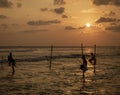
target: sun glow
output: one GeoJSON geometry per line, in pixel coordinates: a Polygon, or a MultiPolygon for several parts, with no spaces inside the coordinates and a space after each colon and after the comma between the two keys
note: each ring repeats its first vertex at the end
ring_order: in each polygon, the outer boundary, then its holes
{"type": "Polygon", "coordinates": [[[91,27],[91,24],[90,23],[86,23],[86,27],[89,27],[87,28],[91,27]]]}

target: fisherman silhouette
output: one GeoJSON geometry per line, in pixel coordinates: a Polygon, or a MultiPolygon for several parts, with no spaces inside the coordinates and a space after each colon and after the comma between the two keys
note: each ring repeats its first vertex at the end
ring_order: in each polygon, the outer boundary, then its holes
{"type": "Polygon", "coordinates": [[[14,67],[16,64],[16,63],[12,55],[12,52],[10,52],[8,56],[8,65],[12,67],[12,75],[14,75],[15,71],[14,67]]]}
{"type": "Polygon", "coordinates": [[[88,69],[87,68],[87,61],[85,55],[83,53],[82,57],[82,61],[83,63],[84,64],[80,65],[80,69],[82,70],[83,74],[83,84],[85,81],[85,73],[88,69]]]}
{"type": "Polygon", "coordinates": [[[87,67],[87,61],[85,55],[82,55],[82,59],[83,63],[84,64],[80,65],[80,69],[84,71],[83,72],[87,71],[88,70],[87,67]]]}
{"type": "Polygon", "coordinates": [[[12,53],[10,52],[8,56],[8,64],[10,67],[13,60],[12,53]]]}
{"type": "Polygon", "coordinates": [[[92,62],[95,66],[96,64],[96,57],[94,53],[91,53],[91,58],[88,60],[91,64],[92,62]],[[94,62],[95,63],[93,63],[93,62],[94,62]]]}

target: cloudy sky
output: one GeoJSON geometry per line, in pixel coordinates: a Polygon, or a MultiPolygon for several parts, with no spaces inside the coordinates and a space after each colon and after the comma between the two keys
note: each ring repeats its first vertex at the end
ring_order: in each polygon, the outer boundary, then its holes
{"type": "Polygon", "coordinates": [[[86,45],[95,45],[93,44],[102,45],[120,45],[120,0],[0,0],[0,46],[18,46],[31,45],[29,46],[35,45],[39,46],[44,45],[68,45],[73,46],[71,45],[79,46],[82,42],[86,45]],[[86,23],[88,23],[92,26],[86,27],[86,23]]]}

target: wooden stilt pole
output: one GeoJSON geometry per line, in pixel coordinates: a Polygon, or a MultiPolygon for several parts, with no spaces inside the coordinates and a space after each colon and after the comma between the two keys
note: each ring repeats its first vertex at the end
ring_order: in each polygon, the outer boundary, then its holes
{"type": "Polygon", "coordinates": [[[49,67],[51,71],[52,63],[52,58],[53,46],[51,44],[51,48],[50,59],[50,66],[49,67]]]}
{"type": "Polygon", "coordinates": [[[96,73],[96,45],[94,45],[94,73],[96,73]]]}
{"type": "Polygon", "coordinates": [[[85,83],[85,73],[83,69],[83,83],[85,83]]]}
{"type": "Polygon", "coordinates": [[[12,66],[12,75],[16,74],[15,73],[15,70],[13,64],[12,66]]]}
{"type": "MultiPolygon", "coordinates": [[[[82,72],[83,70],[83,84],[85,81],[85,73],[84,69],[86,68],[83,68],[82,72]]],[[[81,44],[81,46],[82,56],[82,58],[84,54],[83,49],[83,44],[81,44]]],[[[83,65],[84,67],[84,62],[83,65]]]]}
{"type": "Polygon", "coordinates": [[[83,57],[83,44],[81,44],[81,49],[82,55],[83,57]]]}

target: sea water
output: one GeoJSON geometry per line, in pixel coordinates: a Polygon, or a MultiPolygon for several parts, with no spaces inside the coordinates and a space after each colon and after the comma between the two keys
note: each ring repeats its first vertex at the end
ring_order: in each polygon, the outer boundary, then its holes
{"type": "MultiPolygon", "coordinates": [[[[120,93],[120,73],[119,75],[120,69],[120,46],[100,46],[96,48],[96,57],[97,61],[96,66],[96,73],[93,73],[94,69],[92,64],[88,62],[88,69],[85,73],[85,83],[83,83],[82,71],[79,69],[82,62],[81,57],[82,51],[81,47],[53,47],[52,56],[52,61],[51,70],[49,69],[51,52],[51,47],[0,47],[0,64],[1,62],[0,69],[0,95],[119,95],[120,93]],[[11,74],[11,67],[8,66],[7,57],[9,53],[9,52],[13,52],[13,56],[16,61],[15,74],[13,77],[11,74]]],[[[83,52],[88,60],[91,57],[89,53],[94,52],[94,47],[84,47],[83,52]]]]}

